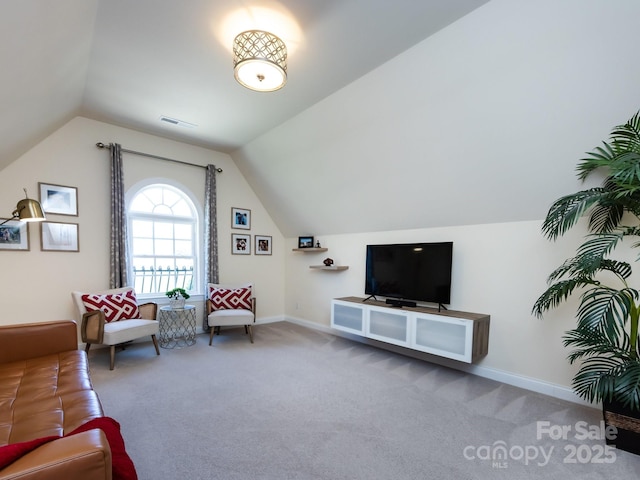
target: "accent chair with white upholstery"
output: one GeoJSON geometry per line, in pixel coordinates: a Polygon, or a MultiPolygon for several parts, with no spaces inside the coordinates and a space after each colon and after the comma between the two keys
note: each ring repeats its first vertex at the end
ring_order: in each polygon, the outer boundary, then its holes
{"type": "Polygon", "coordinates": [[[209,345],[212,345],[214,333],[220,334],[220,328],[224,326],[245,326],[245,333],[249,334],[250,341],[253,343],[253,339],[252,324],[255,323],[255,312],[256,300],[252,293],[252,284],[232,285],[227,285],[208,283],[208,293],[206,302],[208,318],[208,325],[210,328],[210,338],[209,345]]]}
{"type": "Polygon", "coordinates": [[[161,355],[156,337],[159,331],[159,323],[156,319],[157,311],[157,304],[149,302],[138,306],[134,290],[131,286],[123,288],[106,290],[92,293],[88,293],[76,291],[72,292],[72,297],[81,317],[81,333],[82,341],[86,343],[85,351],[88,352],[92,344],[101,344],[110,346],[110,370],[114,370],[115,360],[115,347],[145,336],[151,336],[157,355],[161,355]]]}

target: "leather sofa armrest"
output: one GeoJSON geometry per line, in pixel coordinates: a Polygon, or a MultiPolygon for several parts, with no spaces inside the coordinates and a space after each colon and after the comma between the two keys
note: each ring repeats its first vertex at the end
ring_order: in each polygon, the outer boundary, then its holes
{"type": "Polygon", "coordinates": [[[0,471],[0,480],[18,479],[23,480],[47,480],[54,479],[77,480],[112,480],[112,462],[111,451],[105,435],[99,428],[88,431],[57,439],[47,443],[28,453],[0,471]]]}
{"type": "Polygon", "coordinates": [[[16,361],[78,349],[78,334],[76,321],[70,320],[60,320],[47,322],[9,325],[0,326],[0,363],[6,363],[16,361]]]}

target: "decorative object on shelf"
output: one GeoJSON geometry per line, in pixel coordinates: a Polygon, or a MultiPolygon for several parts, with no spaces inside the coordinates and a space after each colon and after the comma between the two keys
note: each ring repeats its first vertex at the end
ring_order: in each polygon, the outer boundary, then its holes
{"type": "Polygon", "coordinates": [[[39,196],[42,207],[46,213],[73,216],[78,216],[78,201],[77,188],[73,187],[57,185],[39,182],[39,196]]]}
{"type": "Polygon", "coordinates": [[[232,234],[232,254],[241,255],[251,255],[251,235],[239,234],[232,234]]]}
{"type": "Polygon", "coordinates": [[[40,234],[41,232],[41,251],[54,251],[79,252],[79,225],[76,223],[52,222],[47,221],[41,223],[40,234]]]}
{"type": "Polygon", "coordinates": [[[28,223],[9,219],[0,219],[0,220],[4,220],[0,226],[0,250],[18,250],[27,251],[30,249],[29,242],[29,238],[28,223]]]}
{"type": "Polygon", "coordinates": [[[316,243],[315,248],[321,248],[321,244],[319,240],[317,240],[316,243]]]}
{"type": "Polygon", "coordinates": [[[640,454],[640,359],[638,330],[640,322],[640,289],[630,287],[632,268],[628,262],[608,258],[621,242],[626,249],[640,246],[637,239],[640,234],[640,202],[638,198],[640,157],[640,111],[625,124],[615,127],[610,135],[610,141],[597,148],[578,163],[579,178],[584,181],[593,173],[603,178],[603,185],[561,197],[552,204],[542,225],[542,232],[549,240],[555,240],[577,224],[586,212],[590,213],[589,232],[573,258],[568,259],[548,277],[549,288],[534,302],[533,313],[538,316],[559,305],[578,289],[581,300],[577,315],[577,326],[563,335],[564,346],[575,348],[568,356],[569,363],[581,363],[580,367],[573,379],[572,386],[577,395],[590,402],[602,402],[604,422],[619,429],[615,439],[607,438],[606,444],[614,443],[617,448],[640,454]],[[635,237],[634,241],[627,243],[626,237],[635,237]]]}
{"type": "Polygon", "coordinates": [[[327,266],[332,266],[334,263],[333,259],[332,259],[328,257],[323,262],[324,265],[327,266]]]}
{"type": "Polygon", "coordinates": [[[240,229],[251,230],[251,210],[233,207],[232,208],[232,221],[231,228],[240,229]]]}
{"type": "Polygon", "coordinates": [[[12,217],[1,222],[0,225],[3,225],[13,220],[19,220],[23,222],[42,221],[47,220],[39,202],[28,198],[26,188],[24,188],[25,195],[25,199],[18,201],[15,209],[12,213],[12,217]]]}
{"type": "Polygon", "coordinates": [[[234,63],[234,75],[236,80],[245,87],[254,91],[267,92],[278,90],[286,84],[287,78],[287,48],[283,41],[274,34],[260,30],[249,30],[241,33],[236,36],[233,43],[234,63]]]}
{"type": "Polygon", "coordinates": [[[298,237],[298,248],[313,248],[314,242],[314,237],[312,236],[300,236],[302,237],[298,237]]]}
{"type": "Polygon", "coordinates": [[[184,309],[186,300],[191,297],[186,290],[182,288],[175,288],[166,292],[166,296],[169,298],[171,309],[184,309]]]}
{"type": "Polygon", "coordinates": [[[272,236],[267,236],[255,235],[255,255],[272,255],[272,236]]]}

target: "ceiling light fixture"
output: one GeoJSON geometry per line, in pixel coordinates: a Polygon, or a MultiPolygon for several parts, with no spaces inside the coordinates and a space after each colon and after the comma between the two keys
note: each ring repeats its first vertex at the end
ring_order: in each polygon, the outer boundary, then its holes
{"type": "Polygon", "coordinates": [[[234,76],[240,84],[252,90],[267,92],[278,90],[284,86],[287,80],[287,48],[283,41],[278,37],[268,32],[259,30],[250,30],[241,33],[235,37],[233,45],[234,59],[234,76]]]}

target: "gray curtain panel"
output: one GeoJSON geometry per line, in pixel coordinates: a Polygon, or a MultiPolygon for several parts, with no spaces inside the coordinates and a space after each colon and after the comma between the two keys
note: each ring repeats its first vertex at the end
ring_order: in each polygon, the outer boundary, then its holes
{"type": "MultiPolygon", "coordinates": [[[[204,288],[205,296],[208,294],[207,283],[217,283],[219,278],[218,263],[218,246],[216,205],[217,201],[216,182],[216,166],[209,164],[206,170],[205,192],[204,237],[204,288]]],[[[208,333],[209,329],[207,318],[206,309],[204,309],[203,330],[208,333]]]]}
{"type": "Polygon", "coordinates": [[[116,143],[110,144],[111,167],[111,225],[110,248],[110,288],[118,288],[128,286],[127,269],[127,227],[124,194],[124,187],[121,145],[116,143]]]}

